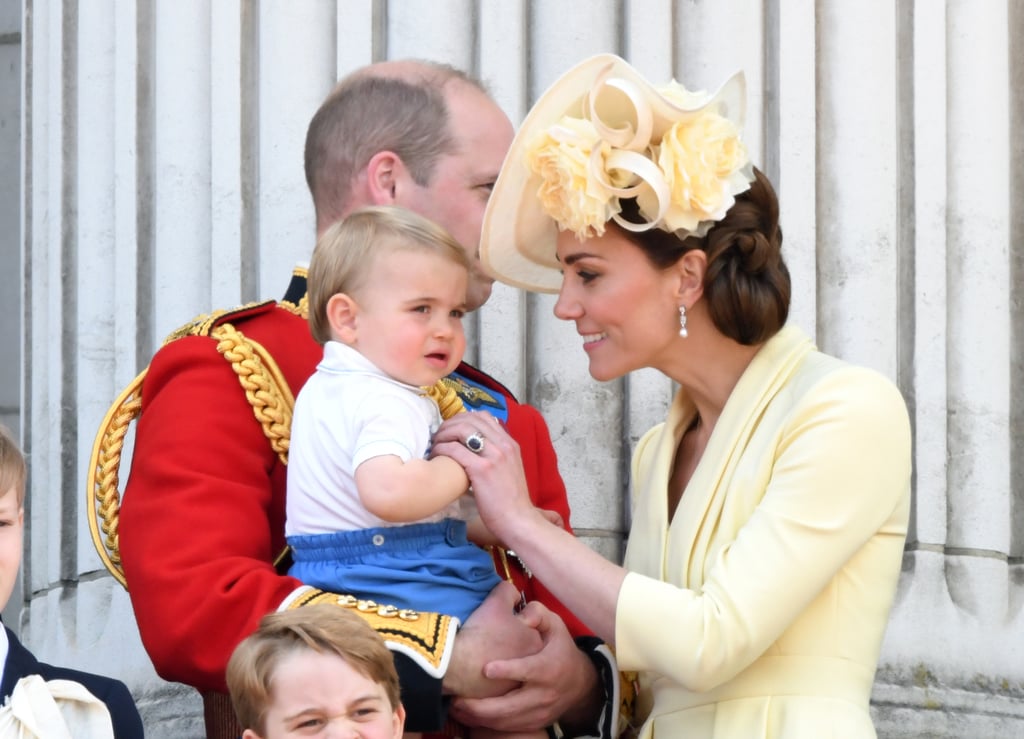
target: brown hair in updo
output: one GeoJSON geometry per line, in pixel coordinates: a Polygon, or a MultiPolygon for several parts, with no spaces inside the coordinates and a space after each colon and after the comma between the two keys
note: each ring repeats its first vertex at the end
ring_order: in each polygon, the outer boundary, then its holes
{"type": "MultiPolygon", "coordinates": [[[[773,188],[763,173],[754,168],[755,178],[748,190],[736,196],[735,202],[723,219],[713,226],[706,236],[680,239],[673,234],[657,229],[636,233],[619,229],[629,240],[638,245],[655,267],[665,270],[673,265],[686,253],[694,249],[702,249],[707,255],[707,269],[704,282],[704,294],[713,323],[724,335],[744,345],[758,344],[767,340],[780,330],[787,320],[791,294],[790,276],[781,254],[782,234],[778,221],[778,201],[773,188]]],[[[622,216],[630,221],[642,221],[635,200],[622,200],[622,216]]]]}

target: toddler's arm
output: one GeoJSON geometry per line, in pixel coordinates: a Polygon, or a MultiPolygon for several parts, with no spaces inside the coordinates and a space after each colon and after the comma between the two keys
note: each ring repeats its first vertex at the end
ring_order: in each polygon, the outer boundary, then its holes
{"type": "Polygon", "coordinates": [[[416,521],[433,515],[465,493],[468,487],[468,479],[462,466],[449,457],[438,457],[429,460],[414,459],[404,462],[395,455],[384,455],[366,460],[355,470],[355,478],[361,502],[369,512],[384,520],[399,523],[416,521]]]}

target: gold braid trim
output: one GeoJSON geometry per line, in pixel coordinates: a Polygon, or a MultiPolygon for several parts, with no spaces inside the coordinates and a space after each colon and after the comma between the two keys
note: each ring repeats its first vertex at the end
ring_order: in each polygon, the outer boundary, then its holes
{"type": "Polygon", "coordinates": [[[101,423],[94,442],[87,473],[87,507],[90,513],[88,520],[93,543],[105,567],[122,586],[127,588],[119,551],[119,512],[121,496],[119,490],[119,470],[125,437],[132,422],[141,411],[141,392],[142,382],[147,373],[148,368],[137,375],[112,404],[101,423]]]}
{"type": "Polygon", "coordinates": [[[399,609],[392,605],[384,605],[368,600],[362,600],[350,595],[341,595],[311,588],[287,606],[287,610],[318,604],[328,604],[352,610],[366,621],[392,648],[396,648],[414,659],[431,674],[437,677],[443,676],[447,666],[451,642],[455,635],[455,624],[450,616],[433,613],[399,609]]]}
{"type": "Polygon", "coordinates": [[[308,302],[308,294],[304,294],[297,304],[289,301],[283,300],[278,301],[278,306],[305,320],[308,320],[309,305],[308,302]]]}
{"type": "Polygon", "coordinates": [[[620,690],[619,723],[620,727],[625,727],[618,736],[622,739],[638,736],[638,727],[635,722],[637,708],[636,704],[639,692],[639,680],[637,671],[619,671],[620,690]]]}
{"type": "MultiPolygon", "coordinates": [[[[278,306],[290,312],[304,320],[308,320],[309,305],[308,302],[308,292],[304,292],[297,304],[286,300],[278,300],[278,306]]],[[[303,266],[296,266],[293,270],[292,275],[308,281],[308,268],[303,266]]]]}
{"type": "MultiPolygon", "coordinates": [[[[208,336],[211,330],[218,319],[230,311],[219,309],[207,314],[200,314],[187,323],[172,331],[163,341],[162,347],[180,338],[188,336],[208,336]]],[[[256,304],[250,303],[237,309],[240,310],[250,307],[256,304]]]]}
{"type": "Polygon", "coordinates": [[[495,407],[499,405],[493,395],[482,388],[469,384],[463,380],[448,376],[441,379],[439,382],[449,389],[458,394],[460,398],[464,398],[475,405],[479,404],[482,405],[495,407]]]}
{"type": "Polygon", "coordinates": [[[423,388],[424,394],[436,402],[440,410],[443,419],[447,419],[452,417],[458,413],[465,411],[465,406],[462,400],[454,388],[445,382],[444,377],[433,385],[428,387],[423,388]]]}
{"type": "MultiPolygon", "coordinates": [[[[217,351],[231,363],[255,415],[278,458],[286,465],[290,436],[290,426],[294,398],[280,368],[262,345],[247,338],[228,323],[216,326],[216,322],[232,314],[248,310],[263,304],[251,303],[229,311],[219,310],[196,318],[170,334],[164,341],[164,345],[184,336],[210,336],[217,340],[217,351]]],[[[99,426],[94,442],[87,472],[87,497],[88,521],[94,546],[104,566],[123,587],[127,588],[119,551],[119,513],[122,494],[119,490],[119,471],[125,440],[131,424],[140,415],[142,386],[148,367],[137,375],[113,402],[99,426]]],[[[304,308],[301,301],[298,310],[304,308]]]]}
{"type": "Polygon", "coordinates": [[[200,314],[187,323],[171,332],[164,340],[162,347],[180,338],[191,336],[209,336],[217,322],[225,317],[231,317],[241,313],[246,313],[254,308],[269,305],[275,301],[264,301],[260,302],[250,302],[231,309],[217,309],[208,314],[200,314]]]}
{"type": "Polygon", "coordinates": [[[244,391],[253,412],[272,448],[282,463],[287,465],[290,440],[290,428],[294,398],[280,368],[264,347],[257,342],[247,338],[230,324],[226,323],[216,326],[209,335],[218,341],[216,350],[230,363],[244,391]]]}

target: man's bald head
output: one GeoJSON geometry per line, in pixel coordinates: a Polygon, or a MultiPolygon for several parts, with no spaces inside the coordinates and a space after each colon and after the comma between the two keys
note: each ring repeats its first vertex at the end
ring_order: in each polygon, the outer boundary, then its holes
{"type": "Polygon", "coordinates": [[[439,88],[450,81],[457,80],[476,87],[481,91],[487,93],[486,89],[480,81],[465,72],[447,64],[425,60],[411,59],[379,61],[353,71],[336,85],[335,91],[349,81],[367,77],[398,80],[417,85],[423,85],[439,88]]]}
{"type": "Polygon", "coordinates": [[[356,70],[339,82],[314,116],[308,129],[305,148],[305,168],[307,183],[313,197],[319,232],[354,208],[370,203],[355,202],[351,184],[378,152],[390,151],[399,157],[417,184],[427,186],[438,159],[454,150],[446,93],[447,85],[468,85],[486,94],[482,84],[465,73],[447,65],[419,60],[391,60],[373,64],[356,70]]]}

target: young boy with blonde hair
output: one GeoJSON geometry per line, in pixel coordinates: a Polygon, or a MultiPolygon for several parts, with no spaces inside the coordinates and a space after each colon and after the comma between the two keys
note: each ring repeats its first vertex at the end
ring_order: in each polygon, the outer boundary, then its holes
{"type": "Polygon", "coordinates": [[[379,635],[359,616],[331,605],[316,605],[265,615],[257,631],[239,644],[228,663],[226,678],[234,709],[244,732],[241,739],[280,739],[291,736],[329,736],[357,734],[365,739],[395,739],[402,736],[405,712],[400,702],[399,682],[392,655],[379,635]]]}
{"type": "MultiPolygon", "coordinates": [[[[88,739],[141,739],[144,735],[142,722],[129,690],[122,682],[110,678],[39,662],[5,625],[0,630],[0,721],[0,736],[43,737],[68,735],[88,739]]],[[[25,457],[9,430],[0,424],[0,609],[6,607],[14,588],[20,566],[24,539],[24,506],[27,472],[25,457]]]]}
{"type": "MultiPolygon", "coordinates": [[[[325,347],[322,361],[297,396],[293,413],[288,462],[285,533],[294,559],[289,574],[314,587],[333,592],[356,593],[394,611],[401,618],[414,609],[446,613],[464,621],[500,581],[490,554],[480,546],[498,543],[475,514],[465,470],[450,457],[429,457],[431,438],[443,419],[437,402],[426,392],[460,365],[466,345],[462,323],[471,264],[464,249],[440,226],[409,210],[391,206],[360,208],[327,229],[317,243],[308,271],[309,324],[314,338],[325,347]]],[[[509,736],[484,729],[473,729],[473,737],[509,736]]],[[[485,697],[512,686],[498,685],[471,697],[485,697]]],[[[485,444],[482,436],[471,449],[480,454],[485,444]]],[[[547,519],[560,524],[557,513],[543,511],[547,519]]],[[[501,646],[495,644],[494,659],[502,658],[501,646]]]]}
{"type": "Polygon", "coordinates": [[[461,501],[469,482],[461,466],[449,457],[428,458],[432,434],[442,421],[437,403],[425,391],[460,365],[466,343],[462,325],[470,265],[463,249],[441,227],[410,211],[391,206],[359,209],[328,229],[318,242],[309,267],[309,321],[314,338],[325,346],[323,359],[299,394],[294,407],[289,455],[285,531],[295,562],[288,573],[309,585],[328,591],[351,593],[402,609],[419,608],[452,614],[464,621],[499,581],[488,553],[467,539],[467,512],[461,501]]]}

